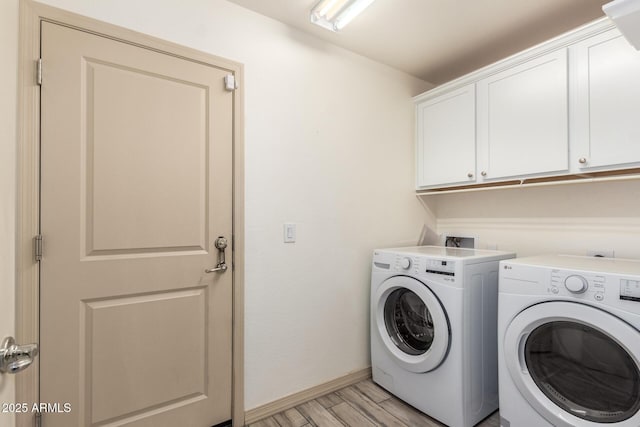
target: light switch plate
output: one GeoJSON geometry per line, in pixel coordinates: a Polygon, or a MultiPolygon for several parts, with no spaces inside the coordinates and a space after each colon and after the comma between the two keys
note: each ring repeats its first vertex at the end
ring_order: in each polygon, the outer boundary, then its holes
{"type": "Polygon", "coordinates": [[[294,243],[296,240],[296,224],[294,223],[285,223],[284,226],[284,242],[287,243],[294,243]]]}

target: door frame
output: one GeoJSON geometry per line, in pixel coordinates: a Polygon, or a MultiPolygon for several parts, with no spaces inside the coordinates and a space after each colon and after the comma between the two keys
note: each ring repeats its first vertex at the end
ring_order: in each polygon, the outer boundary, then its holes
{"type": "MultiPolygon", "coordinates": [[[[36,80],[36,66],[41,50],[41,22],[46,21],[131,44],[158,52],[227,70],[234,75],[238,86],[233,95],[233,233],[232,244],[233,262],[232,377],[232,412],[233,426],[244,426],[244,115],[244,69],[243,64],[117,26],[29,0],[20,0],[19,21],[17,157],[16,291],[16,337],[19,343],[39,342],[39,264],[34,257],[34,237],[40,233],[40,88],[36,80]]],[[[39,403],[39,358],[29,369],[16,376],[16,402],[39,403]]],[[[16,415],[16,427],[33,427],[33,413],[16,415]]],[[[44,252],[46,257],[46,241],[44,252]]]]}

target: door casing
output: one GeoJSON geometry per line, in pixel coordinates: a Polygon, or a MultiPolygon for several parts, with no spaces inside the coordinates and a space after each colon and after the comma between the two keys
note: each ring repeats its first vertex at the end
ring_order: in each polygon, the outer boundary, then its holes
{"type": "MultiPolygon", "coordinates": [[[[122,41],[167,54],[226,69],[235,76],[238,87],[234,92],[233,111],[233,321],[232,413],[234,426],[244,426],[244,205],[244,120],[243,65],[239,63],[113,25],[28,0],[20,0],[20,19],[18,73],[17,207],[16,248],[16,337],[19,342],[39,342],[39,264],[35,261],[33,239],[40,231],[39,193],[40,189],[40,88],[36,79],[36,63],[40,55],[40,22],[45,21],[52,22],[109,38],[122,41]]],[[[31,404],[39,402],[39,363],[35,363],[16,377],[16,401],[31,404]]],[[[29,427],[33,425],[33,413],[16,415],[16,427],[29,427]]],[[[43,68],[46,79],[46,63],[43,68]]],[[[44,252],[46,257],[46,241],[44,252]]]]}

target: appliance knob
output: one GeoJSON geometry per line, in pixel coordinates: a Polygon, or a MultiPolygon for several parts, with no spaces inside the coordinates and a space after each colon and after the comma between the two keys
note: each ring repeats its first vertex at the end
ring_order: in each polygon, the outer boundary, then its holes
{"type": "Polygon", "coordinates": [[[400,265],[403,269],[408,270],[411,266],[411,261],[410,259],[405,257],[400,261],[400,265]]]}
{"type": "Polygon", "coordinates": [[[577,294],[583,293],[587,290],[588,286],[588,282],[584,277],[577,275],[571,275],[566,278],[564,282],[565,287],[572,293],[577,294]]]}

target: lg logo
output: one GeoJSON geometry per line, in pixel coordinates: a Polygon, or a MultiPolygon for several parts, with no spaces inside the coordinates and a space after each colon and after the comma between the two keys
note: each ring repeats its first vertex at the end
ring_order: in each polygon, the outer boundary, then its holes
{"type": "Polygon", "coordinates": [[[503,269],[507,270],[511,270],[512,268],[512,267],[508,265],[504,265],[503,268],[503,269]]]}

